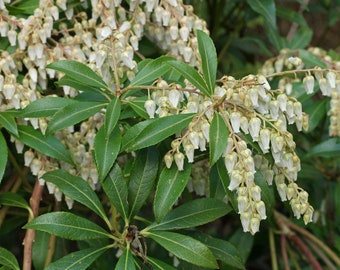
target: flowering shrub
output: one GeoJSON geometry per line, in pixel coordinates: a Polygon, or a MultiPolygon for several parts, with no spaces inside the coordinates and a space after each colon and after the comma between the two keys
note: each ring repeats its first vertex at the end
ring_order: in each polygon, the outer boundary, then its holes
{"type": "MultiPolygon", "coordinates": [[[[23,269],[30,269],[33,262],[36,269],[87,269],[111,269],[114,262],[115,269],[173,269],[172,265],[184,269],[193,265],[213,269],[231,267],[244,270],[247,256],[235,247],[245,234],[239,234],[233,242],[216,238],[193,228],[207,224],[234,212],[238,213],[242,230],[253,235],[261,230],[262,220],[270,219],[270,223],[278,225],[284,234],[290,235],[292,230],[303,231],[311,242],[315,241],[312,235],[291,222],[275,211],[275,193],[283,201],[288,201],[293,215],[307,224],[313,221],[314,209],[308,193],[299,182],[301,162],[295,134],[314,131],[326,112],[325,99],[321,99],[313,108],[323,108],[323,113],[304,113],[302,103],[316,94],[330,98],[328,136],[340,136],[340,88],[339,61],[319,48],[302,49],[298,48],[281,49],[279,55],[266,61],[257,73],[238,78],[228,75],[218,76],[217,53],[205,21],[194,14],[193,7],[176,0],[115,1],[31,1],[15,2],[0,0],[1,63],[0,68],[0,124],[3,129],[0,138],[2,152],[0,168],[4,192],[0,196],[2,223],[9,206],[28,209],[28,221],[25,226],[23,269]],[[163,51],[162,56],[145,59],[147,39],[163,51]],[[7,153],[20,178],[12,180],[5,175],[7,153]],[[24,157],[22,163],[15,160],[11,145],[24,157]],[[20,165],[27,167],[36,180],[27,177],[27,171],[21,172],[20,165]],[[26,195],[21,196],[20,189],[31,197],[28,205],[26,195]],[[58,243],[56,236],[66,241],[58,243]],[[165,249],[170,255],[163,255],[165,249]]],[[[339,142],[335,137],[316,146],[303,158],[338,156],[339,142]]],[[[0,263],[12,269],[19,269],[17,260],[6,248],[0,248],[0,263]]],[[[263,9],[260,1],[248,1],[253,9],[276,27],[265,11],[273,7],[274,3],[263,9]]],[[[319,244],[338,266],[339,258],[323,244],[319,244]]],[[[292,241],[304,251],[305,246],[300,239],[292,237],[292,241]]],[[[312,265],[320,265],[316,259],[312,265]]]]}

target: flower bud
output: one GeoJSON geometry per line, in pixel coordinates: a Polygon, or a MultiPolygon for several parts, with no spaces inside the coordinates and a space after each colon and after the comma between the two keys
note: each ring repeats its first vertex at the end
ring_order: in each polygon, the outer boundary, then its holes
{"type": "Polygon", "coordinates": [[[174,159],[176,164],[179,171],[183,171],[184,169],[183,170],[184,162],[184,157],[183,153],[179,152],[177,152],[176,154],[175,152],[174,159]]]}
{"type": "Polygon", "coordinates": [[[250,224],[250,231],[253,236],[256,232],[260,231],[259,230],[260,222],[260,218],[256,216],[252,218],[251,217],[250,224]]]}
{"type": "Polygon", "coordinates": [[[238,207],[238,213],[242,213],[243,212],[248,208],[249,204],[249,202],[247,196],[239,196],[237,197],[238,207]]]}
{"type": "Polygon", "coordinates": [[[251,216],[249,212],[244,212],[240,214],[241,223],[243,228],[244,233],[249,231],[249,228],[251,216]]]}
{"type": "Polygon", "coordinates": [[[266,210],[264,202],[260,200],[261,201],[259,201],[255,203],[255,207],[262,220],[266,219],[267,218],[266,214],[266,210]]]}
{"type": "Polygon", "coordinates": [[[260,132],[261,120],[259,118],[255,117],[254,117],[250,119],[249,124],[249,130],[250,134],[252,137],[253,141],[258,141],[259,133],[260,132]]]}
{"type": "Polygon", "coordinates": [[[230,115],[230,120],[233,130],[235,133],[239,133],[240,131],[240,122],[241,116],[240,112],[239,112],[235,111],[237,112],[232,112],[230,115]]]}
{"type": "Polygon", "coordinates": [[[329,84],[331,88],[335,88],[336,84],[335,82],[336,80],[336,74],[332,71],[330,71],[326,73],[326,77],[329,84]]]}
{"type": "Polygon", "coordinates": [[[156,106],[155,102],[152,100],[147,100],[145,103],[144,108],[145,106],[146,111],[148,114],[150,118],[154,118],[156,106]]]}
{"type": "Polygon", "coordinates": [[[306,76],[303,80],[303,83],[305,90],[307,94],[311,94],[313,93],[314,85],[314,77],[311,75],[306,76]]]}

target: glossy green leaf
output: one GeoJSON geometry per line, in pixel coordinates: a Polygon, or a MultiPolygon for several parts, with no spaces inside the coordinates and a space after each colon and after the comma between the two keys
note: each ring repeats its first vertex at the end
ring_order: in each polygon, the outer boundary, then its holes
{"type": "Polygon", "coordinates": [[[210,142],[209,143],[210,165],[211,166],[213,166],[222,155],[224,152],[226,148],[228,135],[229,135],[229,131],[227,126],[223,118],[220,114],[216,112],[211,123],[209,133],[210,142]]]}
{"type": "Polygon", "coordinates": [[[105,96],[104,92],[99,87],[91,86],[84,82],[85,81],[80,81],[76,80],[70,76],[66,75],[65,75],[58,81],[55,83],[59,86],[69,86],[80,91],[85,92],[97,93],[105,96]]]}
{"type": "Polygon", "coordinates": [[[66,162],[73,165],[73,161],[70,154],[63,144],[59,140],[53,136],[45,136],[41,134],[40,130],[36,130],[30,126],[18,126],[19,136],[19,140],[28,146],[34,149],[43,154],[66,162]]]}
{"type": "Polygon", "coordinates": [[[327,99],[323,99],[321,100],[313,101],[313,102],[310,106],[306,107],[305,111],[309,116],[309,121],[308,132],[310,132],[314,130],[318,125],[322,119],[326,116],[326,109],[327,99]]]}
{"type": "Polygon", "coordinates": [[[38,99],[31,103],[22,110],[19,115],[21,117],[31,118],[48,117],[53,115],[64,107],[68,105],[76,103],[73,99],[64,98],[58,97],[43,97],[45,98],[38,99]]]}
{"type": "Polygon", "coordinates": [[[90,248],[84,249],[74,252],[71,253],[52,263],[48,265],[45,269],[46,270],[61,270],[59,269],[68,270],[73,270],[88,269],[89,266],[100,256],[110,247],[106,246],[105,247],[97,248],[90,248]]]}
{"type": "Polygon", "coordinates": [[[67,196],[80,203],[84,205],[93,211],[100,216],[103,220],[107,219],[105,212],[99,199],[96,194],[85,180],[80,177],[72,175],[64,169],[58,169],[60,170],[49,171],[43,175],[43,179],[48,182],[55,184],[60,190],[62,192],[67,196]]]}
{"type": "Polygon", "coordinates": [[[276,10],[275,1],[273,0],[247,0],[248,5],[257,13],[263,16],[267,24],[273,29],[277,29],[276,20],[276,10]]]}
{"type": "Polygon", "coordinates": [[[103,188],[110,201],[125,220],[127,220],[129,207],[127,200],[128,192],[127,183],[126,179],[124,179],[122,171],[117,163],[116,163],[111,170],[108,175],[103,182],[101,182],[103,188]]]}
{"type": "Polygon", "coordinates": [[[210,89],[207,84],[203,78],[198,72],[196,69],[182,62],[178,61],[170,61],[166,63],[169,65],[173,68],[178,72],[182,74],[182,76],[195,86],[198,89],[203,93],[208,96],[210,96],[210,89]]]}
{"type": "Polygon", "coordinates": [[[0,112],[0,126],[4,127],[6,130],[16,136],[18,136],[18,132],[17,125],[13,116],[11,113],[4,111],[6,112],[0,112]]]}
{"type": "Polygon", "coordinates": [[[307,47],[310,43],[312,39],[313,35],[313,31],[308,27],[300,27],[295,33],[295,34],[292,39],[289,43],[289,48],[292,49],[297,49],[302,48],[300,49],[307,47]]]}
{"type": "Polygon", "coordinates": [[[303,158],[304,160],[307,159],[314,157],[332,158],[340,156],[340,142],[338,138],[333,138],[322,142],[311,149],[308,152],[303,158]]]}
{"type": "Polygon", "coordinates": [[[234,245],[227,241],[216,238],[211,237],[208,235],[201,233],[197,233],[195,239],[199,240],[209,248],[217,260],[219,260],[230,266],[234,267],[238,269],[246,269],[243,260],[242,256],[239,250],[234,245]]]}
{"type": "Polygon", "coordinates": [[[148,85],[167,72],[170,68],[170,67],[165,64],[167,62],[174,59],[173,57],[167,56],[162,56],[158,58],[151,61],[148,61],[146,65],[138,72],[137,73],[133,80],[130,82],[129,86],[144,85],[148,85]]]}
{"type": "Polygon", "coordinates": [[[175,270],[175,268],[164,262],[155,258],[148,256],[147,259],[148,263],[151,263],[153,265],[154,269],[155,270],[175,270]]]}
{"type": "Polygon", "coordinates": [[[5,138],[4,138],[2,133],[0,131],[0,148],[2,152],[0,156],[0,183],[1,183],[3,176],[5,172],[6,167],[8,158],[8,154],[7,145],[5,138]]]}
{"type": "Polygon", "coordinates": [[[106,89],[107,87],[106,83],[103,81],[101,77],[86,65],[82,63],[72,60],[61,60],[57,62],[54,62],[48,65],[47,68],[56,70],[64,73],[73,79],[79,82],[92,86],[106,89]]]}
{"type": "Polygon", "coordinates": [[[161,222],[157,224],[153,224],[147,227],[146,230],[172,230],[177,229],[190,228],[202,225],[208,223],[217,219],[225,215],[231,211],[231,207],[227,205],[222,201],[217,199],[209,198],[200,198],[202,199],[197,199],[184,204],[176,208],[171,211],[163,218],[161,222]]]}
{"type": "Polygon", "coordinates": [[[160,222],[167,214],[173,205],[177,200],[183,191],[186,186],[190,176],[191,170],[191,164],[184,164],[184,171],[178,171],[177,167],[173,166],[169,169],[164,167],[160,175],[156,190],[154,201],[154,205],[153,205],[155,217],[157,222],[160,222]]]}
{"type": "Polygon", "coordinates": [[[121,107],[121,103],[119,99],[115,97],[113,97],[111,101],[108,105],[106,109],[104,125],[106,132],[106,136],[109,136],[112,132],[116,125],[119,119],[120,115],[121,107]]]}
{"type": "Polygon", "coordinates": [[[57,131],[74,125],[88,118],[96,113],[105,107],[105,103],[99,102],[85,102],[87,101],[81,102],[80,101],[66,106],[56,113],[53,116],[48,124],[47,131],[46,129],[46,134],[51,134],[57,131]]]}
{"type": "Polygon", "coordinates": [[[299,56],[302,60],[304,64],[308,67],[313,67],[317,66],[323,68],[327,68],[327,65],[316,56],[310,52],[306,50],[300,49],[299,52],[299,56]]]}
{"type": "Polygon", "coordinates": [[[29,210],[29,211],[31,210],[28,204],[25,199],[24,199],[19,195],[15,193],[10,192],[0,193],[0,205],[4,205],[8,206],[17,207],[29,210]]]}
{"type": "Polygon", "coordinates": [[[32,260],[34,268],[35,269],[43,269],[45,268],[45,264],[46,256],[48,252],[48,247],[51,236],[49,233],[41,231],[35,231],[35,238],[33,243],[32,252],[32,260]]]}
{"type": "Polygon", "coordinates": [[[146,236],[152,239],[179,258],[189,262],[193,264],[208,268],[217,269],[218,267],[217,263],[215,258],[207,246],[196,240],[188,236],[179,234],[178,233],[159,231],[155,231],[151,232],[147,232],[146,236]]]}
{"type": "Polygon", "coordinates": [[[142,150],[138,153],[135,161],[131,170],[131,173],[128,190],[128,201],[130,205],[130,210],[129,219],[133,218],[138,212],[143,205],[146,200],[149,196],[153,186],[156,179],[158,168],[158,151],[154,148],[147,148],[149,149],[142,150]]]}
{"type": "Polygon", "coordinates": [[[197,29],[197,33],[198,47],[201,58],[202,64],[202,70],[204,78],[209,90],[209,94],[211,95],[214,93],[216,77],[217,67],[217,58],[216,49],[212,40],[204,31],[198,30],[197,29]]]}
{"type": "Polygon", "coordinates": [[[235,231],[231,237],[230,236],[229,242],[235,246],[239,253],[241,257],[243,262],[246,262],[253,248],[254,244],[254,238],[251,234],[247,233],[244,233],[242,228],[239,228],[239,229],[235,231]]]}
{"type": "Polygon", "coordinates": [[[7,269],[20,270],[20,268],[17,260],[15,256],[11,252],[6,249],[2,247],[0,247],[0,265],[2,265],[8,267],[7,269]]]}
{"type": "Polygon", "coordinates": [[[130,249],[128,249],[123,252],[123,253],[119,258],[118,262],[115,267],[115,270],[136,270],[133,257],[131,253],[130,249]]]}
{"type": "Polygon", "coordinates": [[[81,240],[101,238],[109,238],[110,234],[100,227],[91,221],[85,218],[81,217],[69,212],[52,212],[37,217],[23,227],[25,229],[32,229],[47,232],[56,236],[72,240],[81,240]]]}
{"type": "Polygon", "coordinates": [[[218,175],[226,195],[227,195],[228,201],[232,206],[235,211],[238,211],[238,204],[236,198],[236,194],[228,189],[228,187],[230,183],[230,179],[226,168],[223,159],[221,159],[216,163],[217,167],[218,175]]]}
{"type": "Polygon", "coordinates": [[[94,152],[99,179],[102,180],[105,178],[112,167],[118,155],[120,149],[121,143],[121,135],[120,130],[118,126],[107,136],[104,126],[102,126],[97,133],[95,138],[94,145],[94,152]]]}
{"type": "MultiPolygon", "coordinates": [[[[126,146],[128,151],[133,151],[154,145],[162,141],[168,137],[172,135],[186,127],[191,121],[193,117],[193,114],[181,114],[177,115],[173,115],[160,118],[154,119],[138,134],[136,134],[134,140],[132,140],[130,144],[126,146]]],[[[123,139],[124,142],[124,136],[123,139]]]]}
{"type": "Polygon", "coordinates": [[[290,8],[288,8],[281,6],[276,6],[276,13],[277,17],[294,22],[301,26],[307,26],[307,23],[303,15],[298,12],[297,12],[290,8]]]}
{"type": "Polygon", "coordinates": [[[125,133],[123,137],[122,142],[121,152],[125,151],[126,150],[128,146],[132,145],[135,141],[135,139],[142,131],[143,130],[155,120],[153,119],[149,119],[140,122],[129,128],[125,133]]]}
{"type": "Polygon", "coordinates": [[[147,99],[147,96],[142,96],[144,97],[133,98],[135,99],[129,100],[127,104],[141,117],[145,119],[149,119],[149,117],[145,109],[144,105],[147,99]]]}

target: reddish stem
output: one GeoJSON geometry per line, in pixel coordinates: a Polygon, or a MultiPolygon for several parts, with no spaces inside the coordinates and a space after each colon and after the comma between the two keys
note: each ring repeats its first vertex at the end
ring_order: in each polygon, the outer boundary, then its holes
{"type": "Polygon", "coordinates": [[[286,236],[282,234],[281,237],[281,247],[282,257],[284,265],[284,269],[286,270],[290,270],[289,262],[287,253],[286,244],[287,244],[286,241],[286,236]]]}

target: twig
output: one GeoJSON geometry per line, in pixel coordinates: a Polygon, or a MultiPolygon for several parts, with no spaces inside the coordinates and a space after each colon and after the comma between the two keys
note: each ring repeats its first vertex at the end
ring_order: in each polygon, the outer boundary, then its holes
{"type": "Polygon", "coordinates": [[[281,237],[281,249],[282,257],[284,265],[284,269],[286,270],[290,270],[289,262],[287,252],[286,243],[287,245],[286,240],[286,236],[282,234],[281,237]]]}
{"type": "MultiPolygon", "coordinates": [[[[31,270],[32,262],[32,248],[35,237],[35,230],[31,229],[27,229],[23,243],[24,245],[23,270],[31,270]]],[[[39,206],[42,194],[43,188],[44,187],[40,185],[38,180],[36,180],[32,195],[30,199],[30,205],[33,212],[34,217],[38,216],[39,206]]],[[[32,218],[29,218],[29,222],[30,220],[32,218]]]]}
{"type": "Polygon", "coordinates": [[[269,231],[269,235],[270,251],[271,257],[272,269],[274,270],[278,270],[278,264],[276,252],[275,245],[274,237],[274,233],[272,229],[270,229],[269,231]]]}

